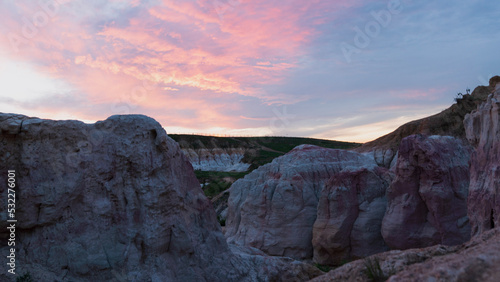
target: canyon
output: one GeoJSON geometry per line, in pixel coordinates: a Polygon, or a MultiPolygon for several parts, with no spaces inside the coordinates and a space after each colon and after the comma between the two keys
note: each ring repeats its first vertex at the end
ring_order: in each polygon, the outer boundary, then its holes
{"type": "MultiPolygon", "coordinates": [[[[238,144],[220,150],[174,141],[154,119],[140,115],[114,116],[92,124],[75,121],[53,121],[13,114],[0,114],[0,166],[2,171],[16,170],[16,273],[28,273],[38,281],[125,281],[370,281],[369,268],[388,281],[464,281],[472,279],[496,282],[500,276],[500,239],[498,193],[500,186],[500,77],[492,77],[489,86],[481,86],[440,114],[404,125],[392,133],[350,150],[335,149],[303,144],[275,155],[270,162],[260,165],[234,183],[217,199],[228,203],[217,214],[211,201],[205,196],[194,170],[238,171],[251,169],[252,162],[245,162],[252,153],[238,144]],[[325,266],[334,267],[327,274],[318,269],[325,266]]],[[[7,221],[7,205],[1,205],[0,240],[6,241],[11,236],[7,221]]],[[[4,282],[13,278],[4,271],[0,276],[4,282]]],[[[8,173],[1,173],[0,182],[7,183],[8,173]]],[[[0,185],[0,194],[7,195],[7,185],[0,185]]],[[[2,253],[8,253],[9,246],[1,246],[2,253]]]]}

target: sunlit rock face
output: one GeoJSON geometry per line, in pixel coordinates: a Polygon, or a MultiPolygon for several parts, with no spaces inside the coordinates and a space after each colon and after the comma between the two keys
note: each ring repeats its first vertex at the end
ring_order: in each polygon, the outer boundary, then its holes
{"type": "MultiPolygon", "coordinates": [[[[228,203],[228,214],[226,222],[226,236],[229,242],[241,245],[255,247],[269,254],[304,259],[313,258],[313,229],[318,213],[318,203],[323,196],[322,191],[328,181],[338,173],[359,171],[361,169],[372,171],[379,169],[374,160],[358,153],[348,151],[329,149],[308,145],[302,145],[297,147],[290,152],[255,170],[244,178],[235,182],[231,188],[228,203]]],[[[352,192],[344,197],[349,198],[358,193],[355,187],[352,192]]],[[[325,206],[321,208],[328,214],[330,210],[325,206]]],[[[318,225],[318,230],[328,228],[318,225]]],[[[363,200],[353,205],[361,204],[363,200]]],[[[357,217],[353,216],[355,221],[357,217]]]]}
{"type": "MultiPolygon", "coordinates": [[[[150,118],[138,115],[126,116],[114,116],[94,124],[87,124],[77,121],[54,121],[9,114],[0,114],[0,171],[16,170],[16,273],[30,272],[35,281],[261,281],[269,280],[278,281],[295,276],[306,280],[318,275],[318,270],[311,266],[281,258],[270,258],[243,248],[231,251],[222,233],[211,204],[201,190],[190,163],[174,141],[168,137],[160,124],[150,118]]],[[[6,225],[6,205],[0,205],[0,213],[2,217],[0,233],[1,239],[6,241],[9,234],[6,225]]],[[[0,281],[10,281],[12,277],[5,271],[0,274],[0,281]]],[[[0,181],[7,184],[7,173],[0,173],[0,181]]],[[[7,195],[6,185],[0,185],[0,194],[7,195]]],[[[7,255],[8,247],[3,244],[2,253],[7,255]]]]}
{"type": "Polygon", "coordinates": [[[430,246],[436,244],[442,244],[453,245],[462,243],[470,239],[470,227],[467,215],[467,198],[469,183],[469,163],[471,148],[460,140],[450,136],[429,136],[413,135],[402,139],[395,171],[396,177],[387,191],[388,207],[382,223],[382,234],[386,242],[391,248],[402,249],[430,246]]]}
{"type": "Polygon", "coordinates": [[[490,95],[485,103],[479,106],[477,110],[466,116],[464,123],[466,130],[468,140],[476,149],[472,155],[470,172],[471,176],[469,194],[468,214],[472,225],[472,234],[476,235],[493,228],[500,226],[500,162],[500,84],[496,84],[496,91],[490,95]]]}

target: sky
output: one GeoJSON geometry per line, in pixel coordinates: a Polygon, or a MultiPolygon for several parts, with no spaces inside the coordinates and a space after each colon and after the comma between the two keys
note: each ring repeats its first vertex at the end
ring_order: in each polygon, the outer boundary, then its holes
{"type": "Polygon", "coordinates": [[[76,119],[91,123],[118,114],[144,114],[156,119],[170,133],[204,134],[242,136],[299,136],[359,142],[366,142],[388,133],[406,122],[438,113],[451,105],[457,93],[488,83],[489,77],[500,74],[500,28],[500,4],[495,1],[463,0],[452,1],[374,0],[279,0],[129,0],[54,0],[16,1],[0,0],[0,112],[21,114],[50,119],[76,119]]]}

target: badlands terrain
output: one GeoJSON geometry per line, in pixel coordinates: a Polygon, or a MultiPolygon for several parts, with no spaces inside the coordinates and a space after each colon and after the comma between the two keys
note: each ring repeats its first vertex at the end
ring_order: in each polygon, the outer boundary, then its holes
{"type": "MultiPolygon", "coordinates": [[[[360,146],[345,144],[344,149],[325,148],[322,144],[301,144],[286,152],[271,149],[278,155],[261,163],[257,160],[262,147],[251,150],[244,146],[208,146],[207,143],[170,138],[160,124],[149,117],[138,115],[116,116],[91,124],[75,121],[46,120],[15,114],[0,113],[0,151],[1,183],[8,183],[7,170],[16,170],[16,217],[15,276],[3,270],[0,280],[9,281],[29,276],[35,281],[381,281],[500,281],[500,205],[496,200],[500,185],[500,83],[500,77],[493,77],[488,86],[480,86],[441,113],[403,125],[392,133],[360,146]],[[208,199],[199,180],[204,170],[244,173],[222,193],[208,199]]],[[[0,205],[0,240],[8,242],[7,204],[0,205]]],[[[9,254],[10,247],[2,243],[2,254],[9,254]]],[[[0,193],[7,196],[7,185],[0,185],[0,193]]]]}

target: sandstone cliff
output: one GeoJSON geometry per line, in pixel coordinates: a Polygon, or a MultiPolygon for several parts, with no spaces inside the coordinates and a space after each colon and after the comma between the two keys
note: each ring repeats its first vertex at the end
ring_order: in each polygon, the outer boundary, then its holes
{"type": "MultiPolygon", "coordinates": [[[[249,249],[230,249],[223,236],[210,201],[204,196],[194,175],[192,166],[176,144],[156,121],[144,116],[114,116],[94,124],[86,124],[76,121],[54,121],[9,114],[0,114],[0,171],[16,170],[16,273],[29,271],[36,281],[117,281],[243,281],[299,279],[303,281],[318,275],[318,270],[311,266],[287,259],[266,257],[249,249]]],[[[9,236],[6,226],[6,205],[0,205],[1,224],[0,236],[3,241],[9,236]]],[[[0,279],[5,282],[12,278],[2,271],[0,279]]],[[[6,186],[0,185],[0,194],[7,195],[6,186]]],[[[7,183],[6,173],[1,173],[0,182],[7,183]]],[[[9,247],[3,246],[1,250],[5,255],[9,247]]]]}
{"type": "Polygon", "coordinates": [[[500,226],[500,199],[499,195],[500,185],[500,83],[498,83],[495,92],[489,95],[487,101],[466,117],[464,121],[468,140],[476,149],[472,156],[470,175],[471,179],[470,183],[468,203],[468,212],[471,222],[473,235],[479,234],[487,230],[500,226]]]}

